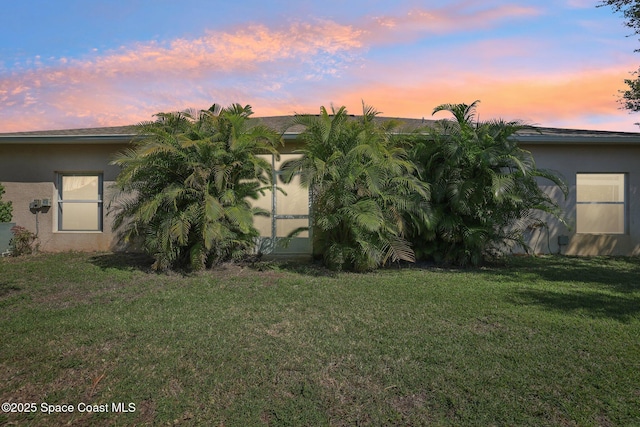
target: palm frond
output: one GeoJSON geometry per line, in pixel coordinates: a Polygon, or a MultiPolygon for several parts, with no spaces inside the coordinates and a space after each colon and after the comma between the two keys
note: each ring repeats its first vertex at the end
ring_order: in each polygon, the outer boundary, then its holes
{"type": "Polygon", "coordinates": [[[466,104],[442,104],[438,106],[433,110],[432,115],[433,115],[441,111],[447,111],[451,113],[455,118],[457,123],[461,125],[464,124],[466,125],[471,124],[475,116],[475,112],[476,108],[480,101],[477,100],[472,103],[468,105],[466,104]]]}

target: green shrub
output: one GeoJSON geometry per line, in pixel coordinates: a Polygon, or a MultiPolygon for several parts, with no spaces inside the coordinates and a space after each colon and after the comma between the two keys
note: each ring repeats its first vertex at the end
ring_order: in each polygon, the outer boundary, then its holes
{"type": "Polygon", "coordinates": [[[297,115],[294,124],[306,126],[301,136],[305,143],[304,147],[298,151],[303,156],[298,160],[287,161],[283,166],[286,180],[290,180],[294,175],[299,174],[303,186],[310,188],[313,199],[312,206],[313,248],[315,253],[323,258],[325,265],[333,269],[363,271],[370,270],[395,261],[415,261],[414,253],[405,237],[406,225],[405,216],[427,221],[428,205],[428,186],[416,178],[414,164],[408,160],[406,150],[400,146],[395,137],[399,123],[392,121],[382,122],[376,119],[377,112],[371,107],[363,106],[363,116],[350,118],[345,107],[329,112],[322,106],[320,116],[297,115]]]}
{"type": "Polygon", "coordinates": [[[541,214],[558,217],[561,213],[558,205],[539,187],[538,179],[545,179],[558,186],[566,195],[567,189],[560,177],[551,171],[537,168],[531,153],[520,148],[515,137],[516,133],[529,127],[519,122],[506,122],[499,120],[480,122],[475,120],[476,101],[470,105],[462,104],[444,104],[434,109],[434,114],[440,111],[448,111],[455,117],[451,120],[439,120],[413,147],[411,154],[421,171],[421,178],[431,185],[432,224],[416,222],[412,239],[418,257],[460,265],[479,264],[488,258],[499,256],[515,245],[528,249],[524,237],[524,231],[529,227],[545,225],[541,214]]]}
{"type": "Polygon", "coordinates": [[[251,200],[257,199],[264,188],[271,188],[271,163],[260,157],[259,154],[277,154],[276,146],[280,141],[280,134],[261,125],[250,126],[251,107],[235,104],[225,109],[215,105],[208,110],[156,114],[157,120],[139,125],[139,136],[133,143],[133,147],[117,156],[113,163],[123,168],[115,181],[121,194],[110,207],[115,214],[114,226],[122,243],[141,242],[144,249],[155,257],[154,269],[178,268],[201,269],[231,259],[240,258],[253,249],[259,233],[253,225],[254,215],[270,215],[266,210],[251,206],[251,200]]]}
{"type": "Polygon", "coordinates": [[[0,183],[0,222],[11,222],[12,218],[13,207],[11,201],[6,202],[2,201],[2,197],[5,192],[4,186],[0,183]]]}

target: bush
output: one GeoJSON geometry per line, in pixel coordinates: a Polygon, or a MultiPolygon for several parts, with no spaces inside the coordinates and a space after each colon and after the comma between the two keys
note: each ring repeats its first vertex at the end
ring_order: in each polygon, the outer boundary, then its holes
{"type": "Polygon", "coordinates": [[[310,189],[313,197],[312,210],[312,229],[314,254],[322,257],[326,266],[338,270],[366,271],[397,261],[415,261],[414,253],[405,237],[406,223],[404,216],[428,221],[428,186],[416,178],[414,164],[407,159],[407,154],[395,138],[398,123],[391,121],[382,122],[376,119],[377,111],[370,107],[363,106],[363,116],[351,119],[345,107],[329,112],[322,106],[320,116],[297,115],[294,124],[306,126],[301,136],[305,143],[304,147],[298,151],[302,155],[301,159],[284,162],[285,181],[300,174],[302,185],[310,189]]]}
{"type": "Polygon", "coordinates": [[[5,192],[5,190],[2,184],[0,184],[0,222],[11,222],[12,218],[12,214],[13,208],[11,201],[5,202],[2,201],[2,197],[5,192]]]}
{"type": "Polygon", "coordinates": [[[528,127],[520,122],[506,122],[499,120],[479,123],[475,119],[476,101],[470,105],[462,104],[445,104],[436,108],[434,112],[447,111],[454,115],[454,120],[441,120],[413,147],[412,157],[421,169],[421,178],[431,185],[432,223],[414,223],[412,241],[418,257],[460,265],[476,265],[488,258],[499,256],[514,246],[520,246],[528,250],[523,232],[529,227],[546,225],[541,218],[541,213],[559,217],[560,208],[539,186],[538,179],[545,179],[558,186],[566,195],[567,189],[561,178],[551,171],[537,168],[531,153],[520,148],[515,137],[516,133],[528,127]]]}
{"type": "Polygon", "coordinates": [[[11,252],[13,256],[29,255],[37,251],[38,247],[36,234],[21,226],[15,226],[11,228],[13,235],[10,243],[11,245],[11,252]]]}
{"type": "Polygon", "coordinates": [[[215,105],[208,110],[157,114],[157,121],[142,123],[139,127],[140,137],[135,140],[132,148],[118,155],[113,163],[123,168],[115,181],[122,195],[110,207],[115,216],[114,225],[121,243],[141,242],[144,249],[155,258],[154,269],[183,268],[198,270],[232,259],[239,259],[254,248],[258,232],[253,224],[254,215],[270,215],[263,209],[252,207],[251,200],[255,200],[265,188],[271,188],[271,163],[260,157],[259,154],[277,154],[276,146],[280,141],[280,134],[259,125],[250,125],[251,107],[235,104],[225,109],[215,105]]]}

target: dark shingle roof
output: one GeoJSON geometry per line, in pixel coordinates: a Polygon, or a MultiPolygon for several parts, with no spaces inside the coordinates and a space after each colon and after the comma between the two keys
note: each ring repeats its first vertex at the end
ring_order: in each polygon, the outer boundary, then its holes
{"type": "Polygon", "coordinates": [[[36,137],[41,136],[53,137],[51,136],[91,136],[114,135],[136,135],[135,126],[118,126],[116,127],[82,128],[78,129],[48,130],[6,133],[0,133],[0,137],[22,136],[27,137],[32,136],[36,137]]]}
{"type": "MultiPolygon", "coordinates": [[[[43,142],[86,143],[125,142],[130,140],[137,132],[135,126],[118,126],[114,127],[106,127],[22,132],[0,133],[0,143],[36,143],[43,142]]],[[[640,144],[640,133],[628,132],[600,131],[541,127],[536,127],[518,132],[518,138],[521,142],[542,143],[607,143],[640,144]]],[[[252,120],[263,124],[292,137],[303,131],[303,127],[299,125],[292,126],[293,116],[254,117],[252,120]]],[[[381,121],[393,119],[402,122],[401,130],[410,131],[434,124],[435,120],[423,119],[376,117],[381,121]]]]}
{"type": "MultiPolygon", "coordinates": [[[[0,139],[4,138],[21,137],[27,138],[32,137],[86,137],[130,136],[137,135],[136,126],[127,126],[88,128],[55,130],[28,131],[24,132],[0,133],[0,139]]],[[[271,116],[269,117],[261,117],[251,118],[252,121],[259,122],[278,131],[293,134],[299,133],[303,131],[303,127],[299,125],[292,126],[294,116],[271,116]]],[[[412,129],[434,122],[429,120],[413,119],[396,119],[404,122],[402,123],[412,129]]],[[[382,121],[392,119],[387,117],[381,117],[376,119],[382,121]]]]}

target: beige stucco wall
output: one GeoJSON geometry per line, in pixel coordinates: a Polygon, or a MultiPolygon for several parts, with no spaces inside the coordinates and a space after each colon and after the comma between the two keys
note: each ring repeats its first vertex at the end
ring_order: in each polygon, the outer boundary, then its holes
{"type": "MultiPolygon", "coordinates": [[[[114,154],[126,147],[126,143],[121,142],[90,144],[0,144],[0,180],[6,188],[5,199],[13,201],[14,209],[14,222],[36,233],[36,219],[41,250],[54,252],[71,250],[98,251],[114,249],[116,243],[111,228],[111,217],[106,214],[110,196],[109,187],[118,173],[118,168],[108,164],[114,154]],[[57,201],[56,172],[102,172],[104,180],[103,232],[57,232],[57,201]],[[53,206],[47,211],[36,214],[28,209],[31,200],[49,198],[53,206]]],[[[520,144],[532,152],[539,167],[559,171],[571,190],[565,200],[557,188],[541,182],[546,191],[558,199],[564,210],[566,225],[549,218],[550,229],[533,230],[530,234],[530,241],[536,253],[562,253],[570,255],[640,255],[640,205],[638,201],[640,185],[640,146],[626,145],[579,145],[541,144],[520,144]],[[626,173],[628,177],[628,232],[622,235],[576,234],[575,229],[576,174],[581,172],[626,173]],[[560,235],[569,236],[569,245],[560,247],[557,240],[560,235]]],[[[297,146],[289,140],[283,152],[291,151],[297,146]]]]}
{"type": "Polygon", "coordinates": [[[564,211],[565,225],[553,219],[549,220],[550,227],[548,231],[543,229],[531,232],[531,242],[536,253],[561,253],[569,255],[640,255],[640,205],[638,200],[640,185],[640,146],[628,145],[608,145],[604,143],[598,145],[522,144],[522,148],[531,151],[538,167],[559,171],[569,188],[568,198],[564,199],[559,189],[541,180],[543,187],[559,201],[564,211]],[[628,180],[627,209],[628,229],[626,234],[576,234],[576,177],[577,173],[626,173],[628,180]],[[568,245],[559,247],[558,238],[561,234],[569,237],[568,245]]]}
{"type": "Polygon", "coordinates": [[[37,233],[41,251],[55,252],[72,250],[89,251],[101,251],[113,249],[116,245],[111,229],[111,218],[106,214],[110,193],[109,188],[118,173],[118,168],[108,164],[115,153],[126,147],[122,143],[105,144],[0,144],[0,180],[6,188],[4,199],[13,201],[13,222],[37,233]],[[103,206],[103,232],[57,232],[57,201],[56,172],[94,172],[103,174],[104,183],[103,206]],[[28,208],[32,200],[49,198],[53,204],[48,210],[36,213],[28,208]]]}

